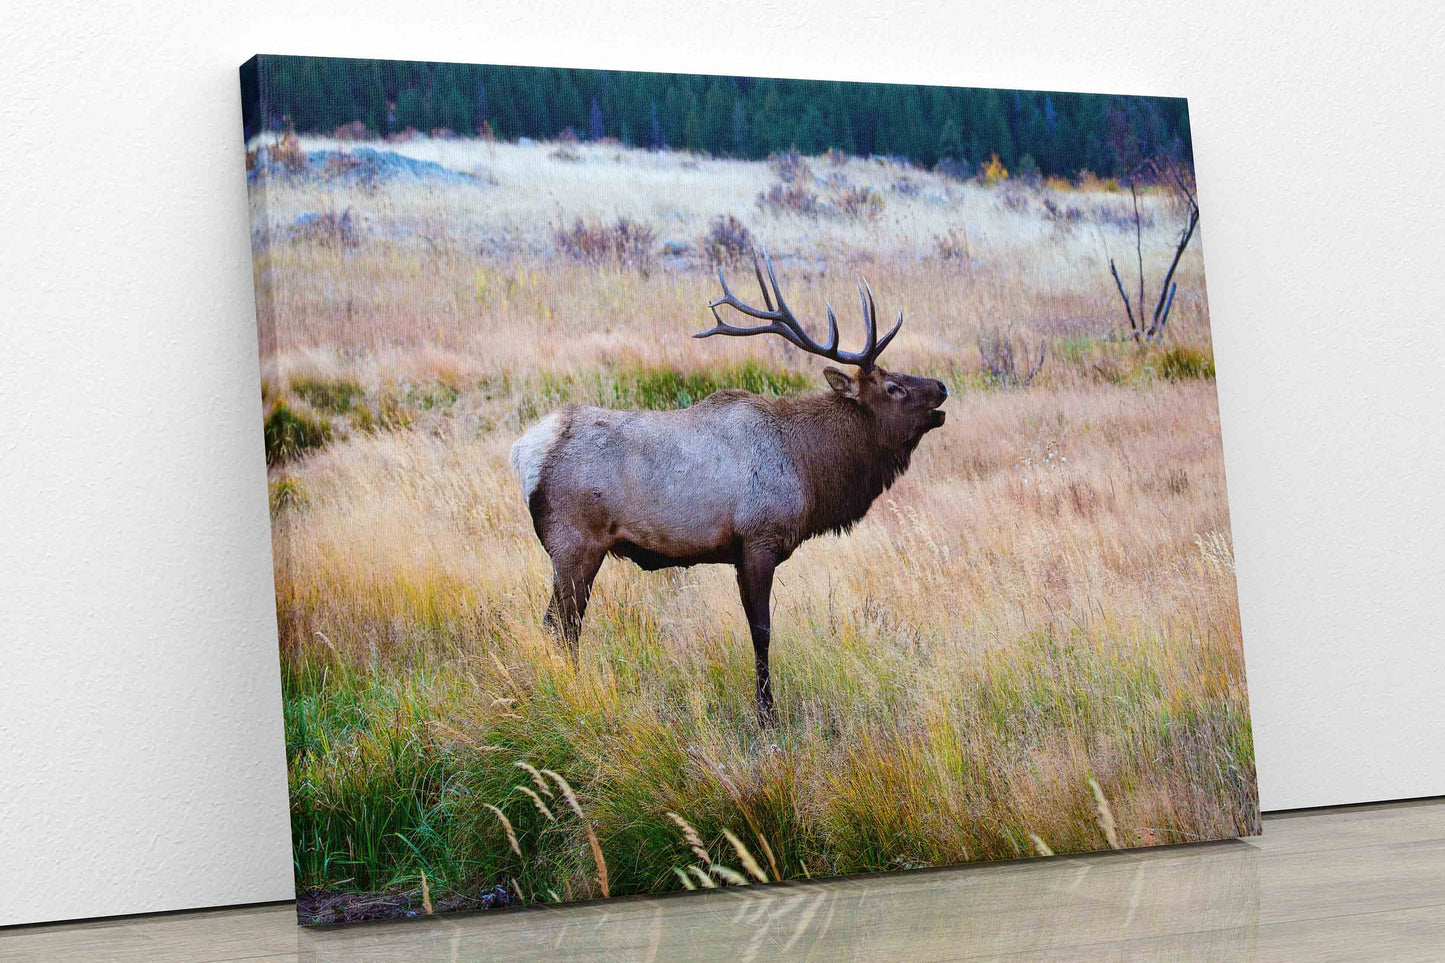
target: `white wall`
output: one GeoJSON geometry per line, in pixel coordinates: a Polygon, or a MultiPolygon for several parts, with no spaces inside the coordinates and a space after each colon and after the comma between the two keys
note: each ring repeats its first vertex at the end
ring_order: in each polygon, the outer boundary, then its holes
{"type": "Polygon", "coordinates": [[[681,70],[1190,96],[1263,806],[1268,809],[1445,793],[1445,658],[1438,618],[1445,561],[1441,371],[1445,193],[1441,7],[1423,2],[1378,5],[1337,21],[1303,0],[1288,4],[1101,1],[969,6],[943,2],[638,2],[612,15],[580,2],[395,4],[372,0],[93,3],[19,0],[0,35],[0,249],[4,250],[0,380],[0,924],[289,898],[292,890],[236,69],[254,51],[681,70]]]}

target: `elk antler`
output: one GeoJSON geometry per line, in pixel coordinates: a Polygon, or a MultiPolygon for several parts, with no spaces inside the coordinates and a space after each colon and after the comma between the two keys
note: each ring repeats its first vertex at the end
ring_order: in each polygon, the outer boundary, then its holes
{"type": "Polygon", "coordinates": [[[762,253],[772,291],[771,297],[755,252],[754,267],[766,309],[751,306],[734,296],[728,287],[721,266],[717,269],[724,296],[709,302],[716,324],[709,330],[694,334],[695,339],[714,335],[741,336],[771,333],[776,334],[806,352],[845,364],[855,365],[865,373],[873,368],[877,358],[901,328],[903,314],[900,309],[897,322],[880,340],[877,336],[876,308],[871,290],[866,281],[860,278],[859,291],[865,323],[866,338],[863,350],[857,353],[840,350],[838,325],[831,305],[826,305],[829,328],[828,344],[822,346],[810,338],[785,303],[778,284],[770,257],[765,248],[762,253]],[[739,327],[722,321],[716,309],[725,304],[746,315],[769,322],[763,326],[739,327]]]}

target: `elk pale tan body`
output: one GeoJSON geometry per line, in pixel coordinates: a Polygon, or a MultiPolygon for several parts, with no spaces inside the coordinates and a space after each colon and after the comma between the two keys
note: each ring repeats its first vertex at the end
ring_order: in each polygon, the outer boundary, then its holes
{"type": "Polygon", "coordinates": [[[547,416],[515,443],[510,457],[521,481],[537,535],[554,563],[554,587],[546,619],[575,654],[592,583],[607,554],[632,560],[646,570],[714,562],[734,565],[755,651],[759,720],[769,726],[775,715],[768,666],[771,589],[774,571],[804,540],[823,533],[848,530],[908,466],[912,453],[925,433],[943,424],[947,388],[937,380],[890,372],[876,365],[876,359],[898,330],[903,318],[879,340],[871,291],[860,285],[868,336],[862,353],[838,351],[837,324],[829,308],[830,342],[821,346],[806,335],[783,301],[770,260],[766,262],[772,297],[757,268],[766,308],[758,309],[734,298],[723,280],[723,295],[709,307],[727,305],[770,324],[742,329],[722,322],[695,337],[774,333],[807,352],[858,367],[856,376],[832,367],[824,369],[831,391],[795,398],[767,397],[739,390],[723,390],[688,408],[672,411],[621,411],[585,406],[571,406],[547,416]]]}

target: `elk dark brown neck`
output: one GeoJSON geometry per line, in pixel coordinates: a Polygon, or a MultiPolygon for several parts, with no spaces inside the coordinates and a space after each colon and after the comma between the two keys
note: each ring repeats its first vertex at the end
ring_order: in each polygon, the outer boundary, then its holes
{"type": "Polygon", "coordinates": [[[876,498],[906,471],[918,438],[885,439],[877,418],[861,406],[832,392],[777,401],[779,423],[788,426],[785,439],[799,471],[809,488],[804,537],[850,530],[867,512],[876,498]]]}

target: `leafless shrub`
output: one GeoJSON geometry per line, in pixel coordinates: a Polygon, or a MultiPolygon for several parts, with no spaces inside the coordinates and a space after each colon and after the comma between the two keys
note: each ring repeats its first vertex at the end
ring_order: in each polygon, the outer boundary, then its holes
{"type": "Polygon", "coordinates": [[[701,239],[699,246],[707,263],[714,266],[731,265],[745,258],[754,249],[754,243],[751,233],[734,215],[719,215],[713,221],[706,235],[701,239]]]}
{"type": "Polygon", "coordinates": [[[854,187],[840,187],[829,194],[829,206],[835,212],[845,217],[871,220],[880,215],[884,207],[884,200],[880,193],[865,185],[854,187]]]}
{"type": "Polygon", "coordinates": [[[819,211],[819,201],[817,195],[796,183],[775,183],[765,192],[759,193],[756,203],[760,210],[776,214],[781,213],[791,213],[809,216],[815,216],[819,211]]]}
{"type": "Polygon", "coordinates": [[[795,149],[771,153],[767,160],[769,168],[782,183],[787,184],[810,181],[812,177],[812,169],[806,158],[795,149]]]}
{"type": "Polygon", "coordinates": [[[340,141],[359,141],[371,139],[371,135],[363,121],[355,120],[334,128],[333,136],[340,141]]]}
{"type": "Polygon", "coordinates": [[[576,148],[580,140],[572,126],[567,126],[559,133],[557,139],[557,146],[547,155],[552,159],[565,162],[577,162],[581,160],[581,155],[576,148]]]}
{"type": "Polygon", "coordinates": [[[1016,349],[1011,336],[994,330],[986,330],[979,334],[977,341],[984,369],[991,383],[1002,388],[1027,387],[1042,368],[1045,360],[1045,342],[1039,341],[1036,361],[1027,345],[1021,341],[1016,349]],[[1024,370],[1020,371],[1019,364],[1021,360],[1024,370]]]}
{"type": "Polygon", "coordinates": [[[1041,202],[1044,212],[1044,218],[1056,228],[1064,232],[1070,231],[1084,219],[1084,213],[1082,209],[1073,205],[1061,205],[1050,197],[1044,197],[1041,202]]]}
{"type": "Polygon", "coordinates": [[[918,197],[922,192],[922,186],[918,181],[905,175],[905,176],[891,183],[889,187],[890,191],[906,198],[918,197]]]}
{"type": "Polygon", "coordinates": [[[939,160],[934,171],[951,180],[962,182],[972,179],[974,175],[973,167],[965,160],[948,156],[939,160]]]}
{"type": "Polygon", "coordinates": [[[655,237],[653,229],[640,222],[621,217],[612,225],[586,222],[579,216],[570,227],[559,227],[554,232],[554,238],[560,251],[575,260],[591,264],[612,264],[645,272],[649,271],[653,264],[655,237]]]}
{"type": "Polygon", "coordinates": [[[306,152],[302,149],[297,136],[293,130],[287,130],[272,147],[270,153],[271,161],[280,165],[288,171],[297,172],[304,170],[307,162],[306,152]]]}
{"type": "Polygon", "coordinates": [[[330,178],[344,176],[365,166],[361,160],[350,153],[345,151],[335,151],[328,155],[323,166],[323,176],[330,178]]]}
{"type": "Polygon", "coordinates": [[[356,221],[349,207],[339,214],[333,210],[304,214],[297,218],[293,226],[294,236],[325,246],[336,246],[351,247],[359,243],[360,235],[356,221]]]}
{"type": "MultiPolygon", "coordinates": [[[[1136,216],[1131,204],[1124,202],[1102,202],[1093,205],[1087,213],[1089,220],[1096,224],[1121,230],[1130,230],[1136,228],[1136,216]]],[[[1144,230],[1153,229],[1155,221],[1153,213],[1141,209],[1138,213],[1138,226],[1144,230]]]]}
{"type": "Polygon", "coordinates": [[[1026,212],[1030,207],[1028,186],[1019,179],[1009,179],[999,182],[998,193],[998,202],[1003,209],[1016,213],[1026,212]]]}
{"type": "Polygon", "coordinates": [[[966,227],[949,228],[947,234],[937,235],[933,239],[937,256],[943,260],[953,260],[967,262],[970,258],[969,240],[966,227]]]}

